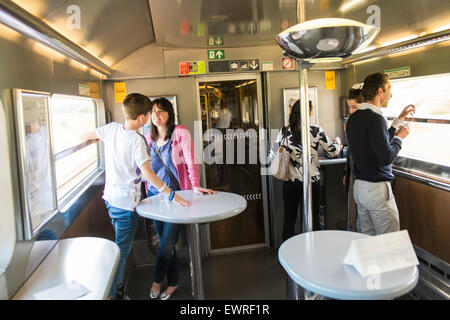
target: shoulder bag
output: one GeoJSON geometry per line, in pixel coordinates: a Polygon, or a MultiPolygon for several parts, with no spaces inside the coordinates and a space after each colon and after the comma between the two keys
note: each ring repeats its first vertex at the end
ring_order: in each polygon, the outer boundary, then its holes
{"type": "Polygon", "coordinates": [[[276,178],[284,181],[288,181],[290,177],[289,169],[290,163],[290,149],[282,143],[287,140],[287,126],[285,132],[283,139],[281,140],[279,148],[276,152],[271,164],[269,168],[269,172],[276,178]]]}

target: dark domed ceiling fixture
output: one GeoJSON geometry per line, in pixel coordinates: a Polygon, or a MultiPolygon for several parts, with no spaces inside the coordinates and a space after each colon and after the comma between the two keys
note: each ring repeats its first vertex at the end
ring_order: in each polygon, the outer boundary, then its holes
{"type": "Polygon", "coordinates": [[[276,35],[276,39],[279,45],[284,49],[286,54],[300,60],[304,60],[310,63],[332,62],[339,61],[357,51],[366,48],[373,40],[380,31],[379,27],[364,24],[353,20],[338,18],[325,18],[306,21],[293,26],[276,35]]]}

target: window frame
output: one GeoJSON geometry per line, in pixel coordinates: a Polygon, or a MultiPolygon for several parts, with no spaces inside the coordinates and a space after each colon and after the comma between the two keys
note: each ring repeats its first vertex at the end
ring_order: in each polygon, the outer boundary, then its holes
{"type": "Polygon", "coordinates": [[[56,182],[55,165],[53,159],[53,144],[52,125],[50,113],[50,102],[51,94],[49,93],[30,90],[18,89],[13,89],[14,108],[15,118],[15,127],[18,149],[18,154],[19,172],[21,184],[20,192],[22,209],[23,227],[24,240],[31,240],[39,234],[45,226],[58,212],[58,203],[56,191],[56,182]],[[53,208],[45,219],[34,228],[31,214],[31,210],[29,184],[26,154],[26,142],[24,118],[22,94],[41,96],[46,98],[45,114],[47,119],[48,129],[47,139],[48,143],[49,159],[51,160],[49,164],[51,178],[53,202],[53,208]]]}

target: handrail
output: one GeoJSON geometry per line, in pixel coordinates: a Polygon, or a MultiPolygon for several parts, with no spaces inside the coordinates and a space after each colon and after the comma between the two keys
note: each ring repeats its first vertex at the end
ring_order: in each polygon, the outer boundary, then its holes
{"type": "MultiPolygon", "coordinates": [[[[407,122],[416,122],[427,123],[446,124],[450,124],[450,119],[441,119],[423,118],[416,118],[418,117],[410,118],[409,117],[405,118],[406,123],[407,122]]],[[[395,120],[396,118],[397,117],[388,116],[387,119],[390,120],[395,120]]]]}
{"type": "Polygon", "coordinates": [[[63,54],[68,57],[77,61],[105,75],[110,76],[113,74],[114,70],[99,59],[88,52],[52,28],[46,23],[38,17],[34,16],[16,4],[11,1],[0,0],[0,22],[6,25],[22,34],[35,40],[63,54]]]}
{"type": "Polygon", "coordinates": [[[450,184],[446,183],[443,181],[437,180],[430,178],[426,177],[425,175],[421,175],[414,173],[410,170],[394,166],[393,171],[394,174],[401,177],[417,182],[440,189],[445,191],[450,192],[450,184]]]}
{"type": "Polygon", "coordinates": [[[61,159],[71,154],[88,146],[92,144],[94,144],[98,142],[95,140],[88,140],[78,145],[71,147],[60,152],[56,154],[55,153],[54,161],[60,160],[61,159]]]}
{"type": "Polygon", "coordinates": [[[428,45],[444,41],[450,40],[450,29],[449,29],[438,32],[436,32],[416,38],[398,43],[392,45],[353,55],[341,61],[343,64],[347,64],[370,59],[387,55],[428,45]]]}

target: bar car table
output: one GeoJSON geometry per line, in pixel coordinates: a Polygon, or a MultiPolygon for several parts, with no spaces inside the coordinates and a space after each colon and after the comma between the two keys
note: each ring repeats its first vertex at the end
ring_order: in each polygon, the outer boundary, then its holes
{"type": "Polygon", "coordinates": [[[369,236],[364,234],[344,231],[325,230],[300,234],[285,241],[279,248],[278,256],[281,264],[290,277],[288,284],[288,295],[292,298],[299,299],[298,294],[292,293],[294,285],[292,281],[303,288],[323,296],[335,299],[372,300],[381,299],[392,299],[406,294],[414,288],[418,282],[419,274],[417,266],[409,267],[379,274],[379,285],[374,286],[369,278],[361,276],[353,266],[342,264],[352,240],[369,236]]]}
{"type": "Polygon", "coordinates": [[[189,240],[189,248],[191,275],[192,296],[196,299],[202,300],[205,298],[201,263],[201,253],[199,229],[199,224],[222,220],[232,217],[244,211],[247,206],[247,202],[244,197],[236,194],[225,192],[216,192],[216,194],[198,194],[191,190],[182,190],[175,193],[191,203],[191,207],[182,207],[174,203],[168,201],[164,196],[156,195],[142,200],[136,208],[137,213],[143,217],[166,222],[189,225],[187,236],[189,240]]]}
{"type": "MultiPolygon", "coordinates": [[[[55,246],[19,290],[13,298],[13,300],[34,300],[39,299],[37,294],[45,290],[75,281],[88,289],[88,293],[76,299],[79,300],[105,300],[109,296],[110,290],[120,256],[119,248],[115,243],[109,240],[95,237],[78,237],[80,238],[63,239],[57,242],[55,246]]],[[[68,298],[63,295],[58,295],[56,299],[66,300],[73,298],[68,298]]],[[[70,290],[64,289],[60,294],[70,294],[70,290]]],[[[38,244],[45,241],[36,241],[35,244],[38,244]]],[[[57,295],[53,292],[52,296],[57,295]]]]}

